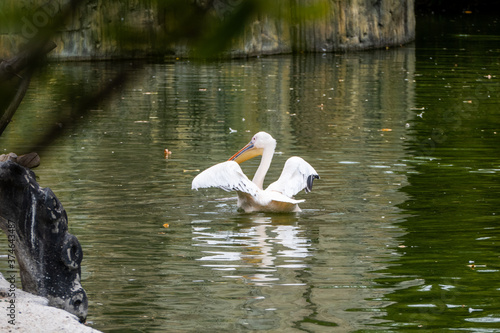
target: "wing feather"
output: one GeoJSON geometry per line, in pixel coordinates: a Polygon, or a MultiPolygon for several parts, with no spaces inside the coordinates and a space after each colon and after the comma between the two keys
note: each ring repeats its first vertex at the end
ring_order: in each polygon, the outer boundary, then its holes
{"type": "Polygon", "coordinates": [[[244,173],[238,163],[234,161],[227,161],[215,165],[203,171],[194,178],[192,182],[192,189],[198,190],[200,188],[204,188],[215,187],[220,188],[226,191],[237,191],[247,193],[255,197],[259,190],[256,184],[250,181],[244,173]]]}
{"type": "Polygon", "coordinates": [[[268,186],[267,190],[279,192],[291,198],[296,194],[305,188],[306,193],[310,192],[312,189],[314,179],[319,179],[319,175],[312,166],[300,157],[295,156],[288,159],[278,180],[268,186]]]}

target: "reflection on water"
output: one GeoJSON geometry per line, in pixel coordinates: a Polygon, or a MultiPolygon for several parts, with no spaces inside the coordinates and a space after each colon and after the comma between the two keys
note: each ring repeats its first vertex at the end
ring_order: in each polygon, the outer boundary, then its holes
{"type": "MultiPolygon", "coordinates": [[[[424,39],[421,46],[343,55],[284,56],[212,63],[181,61],[169,64],[151,64],[139,69],[123,64],[100,63],[51,64],[42,81],[36,82],[23,103],[23,117],[17,115],[0,142],[4,150],[20,152],[57,120],[54,109],[71,109],[73,103],[124,67],[134,77],[130,85],[122,88],[110,104],[99,105],[42,156],[42,166],[36,170],[40,184],[53,188],[69,214],[70,232],[78,236],[84,250],[82,281],[89,295],[89,322],[104,332],[230,332],[247,330],[329,332],[415,328],[488,330],[494,333],[498,318],[498,230],[499,202],[498,172],[499,104],[496,72],[498,48],[457,35],[458,47],[429,48],[424,39]],[[288,156],[299,155],[312,164],[321,176],[310,194],[300,193],[303,212],[296,214],[239,214],[232,195],[216,189],[197,192],[190,190],[191,180],[199,171],[228,158],[259,130],[271,132],[279,144],[265,184],[277,178],[288,156]],[[473,50],[474,58],[470,62],[464,50],[473,50]],[[173,152],[164,160],[164,148],[173,152]]],[[[255,172],[259,159],[243,164],[246,175],[255,172]]],[[[0,260],[0,269],[5,270],[7,264],[0,260]]]]}
{"type": "MultiPolygon", "coordinates": [[[[286,282],[274,275],[279,268],[302,269],[308,268],[307,263],[302,259],[311,255],[309,248],[311,244],[309,240],[303,236],[304,231],[295,225],[272,225],[280,222],[275,222],[272,217],[258,216],[252,219],[252,226],[243,228],[237,231],[224,231],[216,230],[206,225],[207,221],[193,221],[193,245],[202,247],[204,256],[198,259],[203,262],[203,266],[210,267],[215,270],[228,271],[227,277],[242,279],[247,283],[258,285],[264,285],[268,282],[280,284],[286,282]],[[244,271],[252,273],[247,275],[244,271]],[[241,276],[236,274],[242,272],[241,276]]],[[[288,218],[284,223],[290,223],[288,218]]]]}
{"type": "MultiPolygon", "coordinates": [[[[402,244],[396,251],[401,255],[397,266],[385,271],[387,275],[376,280],[384,288],[395,286],[399,290],[384,297],[393,304],[385,308],[391,327],[450,329],[472,332],[498,332],[498,312],[500,304],[496,298],[499,290],[499,254],[497,245],[500,235],[499,225],[500,187],[498,182],[499,116],[499,79],[492,76],[498,66],[497,36],[480,36],[488,31],[498,31],[498,22],[490,21],[472,22],[467,18],[453,29],[453,22],[427,22],[426,27],[445,36],[438,48],[423,49],[418,53],[416,71],[416,104],[417,112],[411,121],[412,141],[407,147],[412,152],[414,172],[407,175],[409,184],[401,189],[410,199],[399,205],[409,216],[400,224],[407,232],[397,240],[402,244]],[[473,33],[466,37],[456,32],[473,33]]],[[[427,35],[416,45],[434,42],[434,35],[427,35]]]]}

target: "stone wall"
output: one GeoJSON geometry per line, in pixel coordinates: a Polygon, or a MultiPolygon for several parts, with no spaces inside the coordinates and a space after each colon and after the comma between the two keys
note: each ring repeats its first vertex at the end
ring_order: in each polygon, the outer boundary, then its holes
{"type": "Polygon", "coordinates": [[[340,52],[397,46],[413,41],[415,36],[414,0],[355,0],[347,1],[333,0],[327,1],[305,0],[293,0],[286,3],[286,8],[282,8],[280,17],[291,15],[289,19],[274,20],[265,14],[259,19],[254,20],[246,29],[243,38],[239,42],[239,47],[232,50],[233,54],[245,54],[252,55],[297,52],[340,52]],[[295,12],[306,9],[312,5],[321,14],[309,19],[306,15],[299,15],[295,12]]]}
{"type": "MultiPolygon", "coordinates": [[[[250,20],[246,21],[239,38],[233,38],[228,52],[232,57],[299,52],[341,52],[395,46],[412,41],[415,36],[414,0],[276,0],[270,8],[262,4],[253,6],[255,11],[250,20]]],[[[175,8],[180,12],[174,13],[159,0],[84,0],[75,12],[69,15],[65,26],[54,39],[58,48],[51,53],[52,57],[67,59],[100,59],[154,55],[189,56],[190,52],[185,40],[176,35],[172,27],[183,14],[184,7],[175,8]],[[129,34],[126,39],[116,37],[129,33],[131,29],[141,34],[129,34]]],[[[22,18],[13,23],[0,17],[0,56],[13,52],[23,43],[33,37],[36,32],[44,28],[69,0],[4,0],[0,6],[0,15],[13,12],[22,18]]],[[[192,0],[191,7],[199,8],[216,22],[229,19],[246,0],[192,0]]],[[[186,28],[201,31],[206,28],[201,23],[188,21],[186,28]]]]}

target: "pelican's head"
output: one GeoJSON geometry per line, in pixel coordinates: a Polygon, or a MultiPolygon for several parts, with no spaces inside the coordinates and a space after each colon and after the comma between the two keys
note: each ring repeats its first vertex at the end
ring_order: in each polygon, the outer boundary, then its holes
{"type": "Polygon", "coordinates": [[[276,140],[269,134],[265,132],[259,132],[254,135],[250,142],[241,149],[228,160],[233,160],[240,164],[243,162],[255,157],[263,154],[265,150],[272,150],[273,153],[276,146],[276,140]]]}

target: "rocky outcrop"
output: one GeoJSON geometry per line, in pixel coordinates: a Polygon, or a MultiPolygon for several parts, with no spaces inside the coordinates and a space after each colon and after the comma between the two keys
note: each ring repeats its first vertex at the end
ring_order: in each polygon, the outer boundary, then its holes
{"type": "MultiPolygon", "coordinates": [[[[86,293],[81,284],[81,263],[83,256],[83,252],[79,242],[76,237],[68,232],[68,222],[66,213],[60,202],[49,188],[42,188],[36,181],[35,174],[30,170],[13,161],[14,154],[10,154],[5,162],[0,162],[0,227],[7,236],[9,251],[8,256],[10,269],[15,270],[18,263],[23,290],[30,293],[47,298],[50,305],[63,309],[76,316],[83,322],[87,316],[88,308],[88,301],[86,293]]],[[[20,159],[32,165],[32,160],[20,159]]]]}
{"type": "Polygon", "coordinates": [[[234,55],[254,55],[299,52],[341,52],[398,46],[412,41],[415,37],[415,25],[414,4],[413,0],[400,1],[396,0],[383,0],[373,1],[369,0],[337,1],[318,1],[296,0],[288,3],[280,8],[280,20],[276,20],[266,14],[253,21],[246,28],[242,39],[238,41],[238,46],[230,51],[234,55]],[[306,14],[300,13],[305,10],[306,14]]]}
{"type": "MultiPolygon", "coordinates": [[[[243,26],[240,37],[231,39],[228,54],[234,57],[297,52],[341,52],[395,46],[412,41],[415,36],[414,0],[357,0],[347,1],[325,0],[286,0],[274,1],[263,7],[261,3],[247,8],[253,13],[246,21],[239,22],[240,9],[246,0],[192,0],[189,7],[164,7],[161,1],[118,0],[114,1],[96,0],[84,0],[67,22],[65,26],[53,40],[59,46],[50,56],[67,59],[95,59],[155,55],[189,56],[191,49],[186,41],[196,39],[207,30],[207,22],[233,22],[243,26]],[[189,8],[195,8],[198,16],[182,21],[189,8]],[[183,29],[183,33],[176,32],[175,27],[183,29]],[[213,21],[206,20],[208,15],[213,21]]],[[[18,4],[22,8],[31,8],[15,27],[0,27],[0,49],[15,50],[23,42],[31,38],[51,20],[67,1],[63,0],[54,0],[47,2],[43,0],[7,0],[6,3],[18,4]],[[33,9],[33,2],[45,5],[33,9]]],[[[223,31],[212,38],[228,38],[223,31]]]]}

